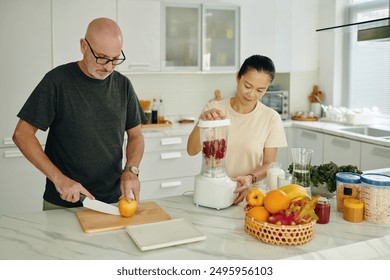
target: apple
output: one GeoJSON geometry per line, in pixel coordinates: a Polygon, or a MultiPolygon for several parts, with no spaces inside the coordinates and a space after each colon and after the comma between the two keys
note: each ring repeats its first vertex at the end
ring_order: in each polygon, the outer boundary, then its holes
{"type": "Polygon", "coordinates": [[[247,204],[253,207],[256,206],[260,206],[264,205],[264,201],[265,195],[264,191],[260,188],[256,187],[252,188],[251,188],[247,194],[246,197],[247,204]]]}
{"type": "Polygon", "coordinates": [[[125,198],[127,197],[121,197],[118,204],[118,208],[121,215],[121,216],[125,217],[129,217],[133,216],[137,209],[138,205],[138,204],[136,200],[132,198],[130,202],[125,198]]]}

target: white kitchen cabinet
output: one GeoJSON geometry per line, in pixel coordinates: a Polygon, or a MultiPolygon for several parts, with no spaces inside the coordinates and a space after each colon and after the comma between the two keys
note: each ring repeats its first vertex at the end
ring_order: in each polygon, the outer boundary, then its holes
{"type": "Polygon", "coordinates": [[[162,37],[163,41],[162,46],[162,69],[168,71],[176,70],[197,71],[201,70],[201,9],[201,5],[192,5],[188,4],[182,5],[168,3],[163,6],[162,23],[162,37]]]}
{"type": "Polygon", "coordinates": [[[386,168],[390,166],[390,148],[378,145],[366,143],[362,143],[361,146],[361,157],[360,162],[361,170],[371,170],[375,169],[386,168]]]}
{"type": "Polygon", "coordinates": [[[285,127],[285,133],[288,146],[284,148],[279,148],[278,150],[277,157],[277,161],[282,164],[282,169],[286,171],[291,163],[292,163],[292,159],[291,148],[293,144],[293,128],[287,127],[285,127]]]}
{"type": "Polygon", "coordinates": [[[45,185],[45,176],[28,161],[21,153],[18,148],[1,148],[0,163],[0,216],[9,213],[18,213],[36,211],[42,211],[43,196],[45,185]]]}
{"type": "Polygon", "coordinates": [[[1,121],[0,132],[0,147],[15,147],[11,138],[18,120],[17,114],[35,87],[43,77],[51,68],[51,19],[50,0],[34,0],[28,1],[20,0],[8,1],[0,1],[0,37],[2,41],[0,45],[0,57],[5,66],[0,68],[0,117],[1,121]]]}
{"type": "Polygon", "coordinates": [[[239,55],[240,37],[239,35],[240,11],[238,6],[221,6],[203,5],[202,21],[204,29],[202,33],[202,71],[213,71],[234,70],[238,69],[239,63],[239,55]]]}
{"type": "Polygon", "coordinates": [[[239,63],[239,47],[240,43],[239,32],[240,11],[238,6],[226,5],[205,4],[201,5],[197,4],[187,4],[165,3],[163,7],[162,24],[162,37],[163,41],[162,48],[162,70],[169,71],[210,71],[237,70],[239,63]]]}
{"type": "Polygon", "coordinates": [[[160,71],[161,69],[161,43],[160,32],[161,26],[161,5],[160,1],[130,0],[118,0],[118,23],[121,28],[123,36],[123,50],[126,56],[125,62],[117,67],[118,70],[122,72],[139,72],[160,71]]]}
{"type": "MultiPolygon", "coordinates": [[[[94,19],[100,17],[106,17],[117,21],[117,6],[116,1],[108,0],[96,0],[92,1],[88,0],[52,0],[53,30],[53,66],[55,67],[59,65],[75,61],[82,59],[82,54],[80,48],[80,39],[84,37],[88,24],[94,19]]],[[[50,8],[50,3],[47,7],[50,8]]]]}
{"type": "Polygon", "coordinates": [[[188,191],[193,191],[194,183],[194,176],[200,173],[201,163],[201,155],[190,157],[186,151],[186,147],[188,135],[177,135],[179,136],[159,137],[145,137],[145,152],[140,167],[141,195],[141,200],[144,200],[156,198],[183,194],[188,191]]]}
{"type": "Polygon", "coordinates": [[[321,133],[313,131],[303,129],[299,128],[296,128],[295,135],[295,140],[294,144],[296,148],[306,148],[311,149],[313,150],[313,154],[311,162],[312,165],[319,165],[323,163],[323,153],[324,139],[324,135],[321,133]]]}
{"type": "Polygon", "coordinates": [[[336,136],[324,134],[324,138],[323,163],[328,163],[332,161],[338,165],[352,165],[356,166],[360,169],[360,159],[361,157],[360,152],[361,142],[357,141],[336,136]]]}
{"type": "MultiPolygon", "coordinates": [[[[51,0],[33,0],[29,1],[19,0],[0,1],[0,37],[2,41],[0,45],[0,58],[4,64],[0,71],[0,117],[1,121],[0,130],[0,215],[13,212],[25,212],[42,210],[42,198],[45,181],[43,176],[31,163],[26,160],[12,141],[12,135],[18,120],[17,114],[35,87],[47,71],[51,70],[51,0]]],[[[38,137],[43,145],[46,138],[46,133],[38,132],[38,137]]]]}

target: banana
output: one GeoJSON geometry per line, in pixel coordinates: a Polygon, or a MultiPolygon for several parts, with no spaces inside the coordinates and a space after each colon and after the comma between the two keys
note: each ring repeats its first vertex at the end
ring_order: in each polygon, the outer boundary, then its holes
{"type": "Polygon", "coordinates": [[[309,197],[309,196],[304,187],[296,184],[290,184],[279,188],[279,189],[286,193],[290,200],[291,201],[303,199],[305,197],[309,197]]]}

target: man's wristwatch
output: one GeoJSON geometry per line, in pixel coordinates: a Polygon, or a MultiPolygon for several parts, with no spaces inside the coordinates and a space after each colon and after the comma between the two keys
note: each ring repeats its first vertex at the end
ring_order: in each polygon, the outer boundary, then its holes
{"type": "Polygon", "coordinates": [[[125,166],[122,172],[129,171],[136,175],[138,178],[139,174],[139,168],[135,166],[125,166]]]}

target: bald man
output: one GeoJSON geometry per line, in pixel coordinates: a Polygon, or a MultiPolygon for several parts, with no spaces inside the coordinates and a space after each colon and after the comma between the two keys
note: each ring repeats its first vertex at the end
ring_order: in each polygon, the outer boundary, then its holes
{"type": "Polygon", "coordinates": [[[130,80],[115,70],[115,66],[126,60],[122,48],[123,40],[120,28],[113,20],[106,18],[97,18],[89,24],[84,38],[80,39],[80,47],[84,59],[56,67],[47,73],[33,91],[18,114],[19,119],[12,139],[27,159],[47,177],[43,197],[43,210],[83,206],[79,201],[80,194],[109,203],[116,203],[122,195],[129,199],[134,198],[139,202],[140,188],[138,170],[144,151],[144,140],[140,125],[146,118],[130,80]],[[49,129],[44,151],[36,136],[37,129],[45,131],[49,129]],[[128,140],[125,155],[122,151],[126,131],[128,140]],[[126,164],[122,167],[122,161],[124,156],[126,164]]]}

